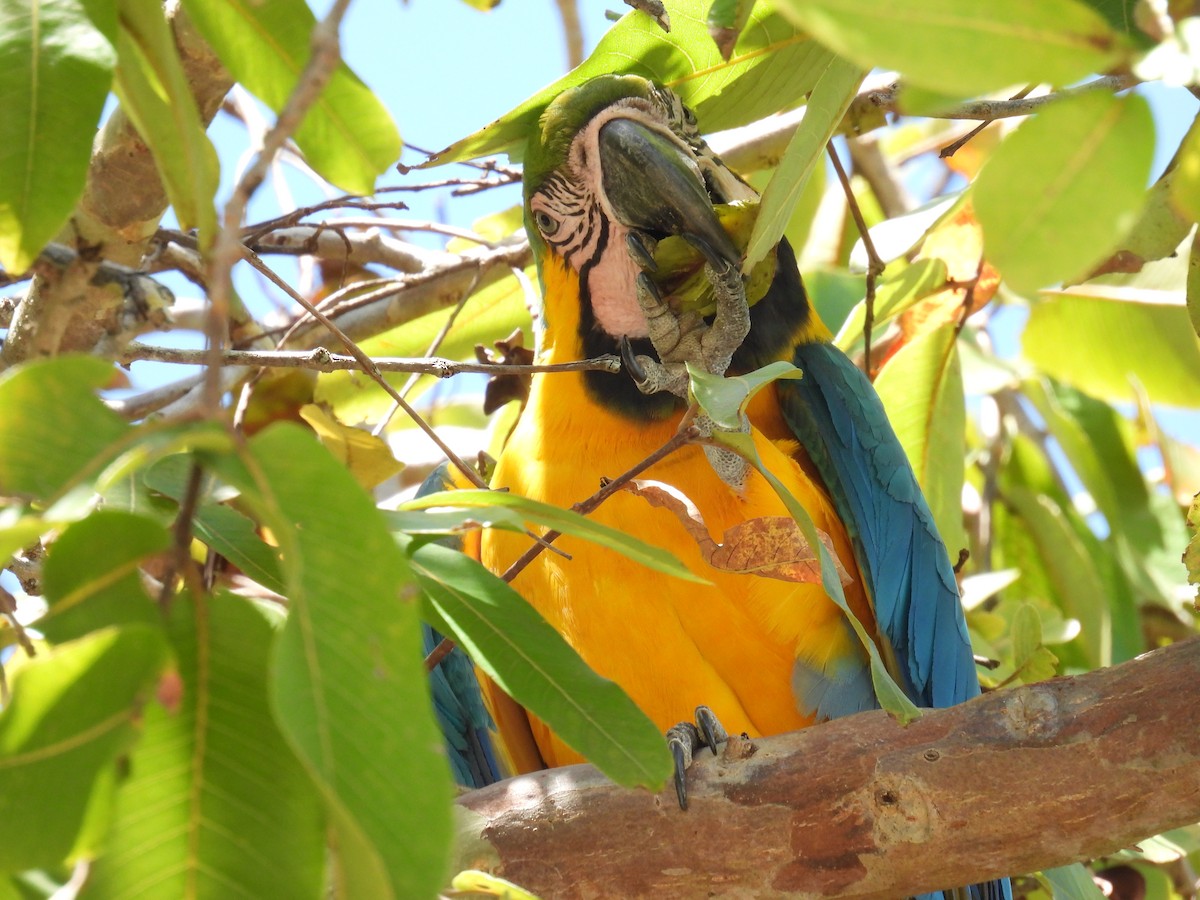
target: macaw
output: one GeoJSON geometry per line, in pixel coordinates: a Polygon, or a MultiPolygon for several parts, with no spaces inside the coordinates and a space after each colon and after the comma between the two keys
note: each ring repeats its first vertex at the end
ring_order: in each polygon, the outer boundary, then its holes
{"type": "MultiPolygon", "coordinates": [[[[675,433],[687,406],[676,342],[711,371],[741,373],[784,359],[802,369],[802,378],[776,381],[757,394],[746,411],[761,460],[804,506],[852,578],[844,588],[849,607],[874,640],[898,684],[922,707],[943,707],[975,697],[980,690],[953,569],[914,474],[868,379],[836,348],[808,299],[787,240],[737,289],[744,245],[730,219],[757,195],[706,146],[693,115],[672,92],[640,77],[608,75],[564,91],[542,113],[524,158],[524,209],[543,291],[538,361],[559,364],[610,353],[622,355],[624,371],[534,375],[527,404],[498,461],[492,486],[567,508],[651,455],[675,433]],[[705,297],[684,267],[688,246],[695,247],[710,289],[705,297]]],[[[598,673],[618,683],[664,732],[706,706],[728,730],[765,737],[878,706],[865,651],[842,610],[816,585],[713,569],[676,516],[620,491],[591,514],[593,518],[668,550],[712,583],[706,588],[638,567],[610,550],[565,536],[556,543],[566,554],[541,553],[512,583],[598,673]]],[[[788,515],[779,497],[757,471],[723,467],[694,443],[674,452],[638,477],[670,484],[693,502],[713,535],[759,517],[788,515]]],[[[508,762],[517,771],[582,761],[548,726],[485,685],[508,762]]],[[[481,559],[492,571],[502,572],[530,546],[528,536],[491,529],[481,536],[481,559]]],[[[974,897],[1010,897],[1006,881],[969,888],[974,897]]]]}

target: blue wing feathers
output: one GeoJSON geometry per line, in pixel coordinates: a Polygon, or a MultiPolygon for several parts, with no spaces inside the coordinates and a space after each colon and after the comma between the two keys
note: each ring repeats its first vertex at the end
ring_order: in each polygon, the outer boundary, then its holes
{"type": "Polygon", "coordinates": [[[809,454],[830,491],[836,508],[847,528],[871,596],[881,633],[894,649],[914,701],[924,706],[952,706],[979,693],[952,568],[917,481],[871,384],[837,348],[825,343],[804,343],[796,348],[794,362],[803,370],[803,378],[776,383],[784,416],[809,454]]]}

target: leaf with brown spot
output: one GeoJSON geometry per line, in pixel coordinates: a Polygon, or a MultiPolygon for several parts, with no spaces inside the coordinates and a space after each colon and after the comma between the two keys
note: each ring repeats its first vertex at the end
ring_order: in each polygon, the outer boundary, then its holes
{"type": "MultiPolygon", "coordinates": [[[[698,509],[681,491],[665,483],[653,481],[632,481],[623,488],[647,501],[650,505],[668,510],[676,516],[696,543],[706,562],[719,570],[768,577],[791,582],[821,584],[820,564],[817,556],[803,536],[795,521],[789,516],[766,516],[749,519],[726,530],[721,543],[714,541],[698,509]]],[[[832,542],[826,533],[818,531],[821,540],[829,550],[842,584],[850,583],[852,579],[839,560],[832,542]]]]}

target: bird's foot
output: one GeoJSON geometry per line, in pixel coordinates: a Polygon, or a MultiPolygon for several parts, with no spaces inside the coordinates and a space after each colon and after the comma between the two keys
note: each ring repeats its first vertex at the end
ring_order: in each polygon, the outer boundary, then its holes
{"type": "Polygon", "coordinates": [[[695,722],[681,722],[667,731],[666,737],[674,759],[674,780],[678,802],[681,809],[685,811],[688,807],[686,780],[686,771],[690,766],[695,752],[707,745],[716,756],[718,745],[728,740],[727,732],[710,708],[702,705],[695,708],[695,722]]]}
{"type": "Polygon", "coordinates": [[[737,260],[728,259],[702,239],[692,236],[686,237],[705,258],[705,275],[714,288],[716,311],[711,324],[694,311],[676,311],[650,275],[656,268],[652,253],[640,236],[632,233],[626,243],[629,254],[642,271],[636,279],[637,298],[647,323],[648,335],[660,359],[634,355],[626,342],[622,341],[622,359],[643,393],[651,394],[666,390],[686,400],[688,393],[687,363],[709,374],[724,375],[734,353],[748,335],[750,320],[746,291],[737,260]]]}

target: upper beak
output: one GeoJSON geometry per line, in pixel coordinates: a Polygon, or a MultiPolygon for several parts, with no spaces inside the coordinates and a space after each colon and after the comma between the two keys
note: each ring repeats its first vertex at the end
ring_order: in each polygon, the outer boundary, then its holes
{"type": "Polygon", "coordinates": [[[679,147],[662,135],[630,119],[614,118],[602,126],[599,133],[599,147],[603,186],[608,199],[619,221],[632,229],[649,232],[656,237],[675,234],[692,240],[712,263],[721,258],[733,266],[740,265],[741,255],[718,219],[713,204],[694,166],[679,147]]]}

